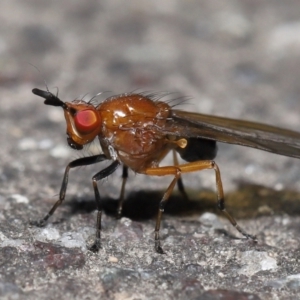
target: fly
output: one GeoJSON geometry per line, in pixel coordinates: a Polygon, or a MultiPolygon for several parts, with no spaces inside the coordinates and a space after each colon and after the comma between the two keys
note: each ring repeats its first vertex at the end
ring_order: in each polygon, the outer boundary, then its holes
{"type": "Polygon", "coordinates": [[[138,173],[153,176],[164,176],[169,175],[173,177],[160,202],[155,227],[155,250],[159,253],[164,253],[160,241],[160,225],[165,206],[177,182],[181,194],[186,195],[181,179],[181,174],[211,169],[215,172],[217,195],[217,206],[225,215],[233,226],[245,237],[256,241],[256,237],[243,230],[232,216],[226,211],[221,176],[218,165],[213,161],[217,153],[216,142],[235,144],[254,148],[286,156],[300,158],[300,133],[263,124],[195,113],[172,109],[167,103],[160,101],[153,94],[149,95],[141,93],[123,94],[108,98],[96,106],[81,100],[75,100],[71,102],[63,102],[55,94],[35,88],[32,93],[45,99],[44,104],[62,107],[65,116],[67,127],[67,142],[72,149],[80,150],[87,144],[98,138],[104,154],[100,154],[77,159],[69,163],[66,167],[58,199],[46,216],[38,221],[31,222],[32,225],[44,226],[49,218],[61,204],[65,198],[67,188],[70,169],[81,166],[94,164],[106,160],[112,160],[111,164],[93,176],[92,180],[97,208],[97,219],[95,239],[89,250],[96,252],[101,248],[101,225],[102,205],[97,182],[109,176],[121,165],[123,166],[123,179],[118,208],[118,216],[121,216],[126,180],[128,176],[128,168],[138,173]],[[170,151],[173,151],[174,165],[160,167],[159,164],[170,151]],[[186,164],[178,164],[177,153],[185,160],[186,164]]]}

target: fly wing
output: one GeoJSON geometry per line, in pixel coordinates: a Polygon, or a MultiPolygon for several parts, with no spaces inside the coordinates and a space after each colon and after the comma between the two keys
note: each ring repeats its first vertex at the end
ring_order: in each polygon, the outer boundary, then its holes
{"type": "Polygon", "coordinates": [[[181,137],[192,138],[202,138],[231,144],[235,144],[259,149],[281,155],[300,158],[300,133],[290,130],[283,129],[272,126],[259,123],[213,116],[176,110],[172,110],[171,112],[165,128],[163,129],[164,133],[181,137]]]}

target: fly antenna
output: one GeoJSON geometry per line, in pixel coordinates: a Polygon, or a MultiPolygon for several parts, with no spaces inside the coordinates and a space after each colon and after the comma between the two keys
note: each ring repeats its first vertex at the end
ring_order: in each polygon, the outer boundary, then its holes
{"type": "MultiPolygon", "coordinates": [[[[32,91],[32,93],[45,99],[44,103],[47,105],[58,106],[60,106],[64,108],[66,107],[65,103],[58,98],[59,89],[56,86],[56,95],[50,92],[46,81],[43,77],[43,81],[45,85],[46,89],[46,91],[45,91],[35,88],[32,91]]],[[[27,63],[37,70],[39,74],[42,74],[38,67],[30,63],[27,63]]]]}

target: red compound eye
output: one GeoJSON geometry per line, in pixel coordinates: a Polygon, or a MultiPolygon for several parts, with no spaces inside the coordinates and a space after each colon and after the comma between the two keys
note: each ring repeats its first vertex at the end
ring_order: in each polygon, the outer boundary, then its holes
{"type": "Polygon", "coordinates": [[[95,129],[96,129],[99,124],[99,119],[98,121],[97,115],[93,110],[87,109],[88,110],[84,110],[80,111],[75,115],[74,120],[76,128],[79,132],[84,133],[89,133],[95,129]]]}

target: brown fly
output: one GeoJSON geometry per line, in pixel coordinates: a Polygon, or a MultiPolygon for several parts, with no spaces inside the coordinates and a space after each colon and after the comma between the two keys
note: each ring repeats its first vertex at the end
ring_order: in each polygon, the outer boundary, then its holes
{"type": "Polygon", "coordinates": [[[217,164],[213,161],[217,152],[216,141],[232,144],[237,144],[291,157],[300,158],[300,133],[259,123],[200,114],[173,109],[168,104],[157,99],[155,95],[132,93],[119,95],[108,98],[96,106],[81,100],[75,100],[71,102],[63,102],[55,95],[48,91],[43,91],[36,88],[31,91],[36,95],[45,99],[44,104],[62,107],[64,112],[67,125],[67,142],[72,149],[80,150],[87,144],[98,138],[104,154],[76,159],[68,164],[65,171],[58,200],[44,218],[31,224],[42,227],[63,201],[65,197],[70,169],[81,166],[94,164],[106,160],[113,161],[110,165],[93,176],[92,180],[98,212],[95,241],[89,249],[93,251],[98,251],[102,245],[100,239],[102,206],[97,182],[113,173],[119,165],[123,165],[123,180],[118,210],[119,217],[121,213],[128,167],[135,172],[152,176],[161,176],[172,175],[173,179],[164,194],[160,202],[155,228],[155,248],[158,253],[163,253],[159,233],[161,220],[164,208],[174,187],[178,182],[179,190],[184,194],[181,178],[181,174],[210,169],[214,169],[216,178],[217,198],[218,208],[224,213],[234,227],[247,238],[255,240],[255,237],[245,232],[225,209],[224,196],[220,172],[217,164]],[[174,165],[161,167],[159,165],[162,160],[171,150],[174,155],[174,165]],[[182,164],[177,163],[176,151],[188,163],[182,164]]]}

